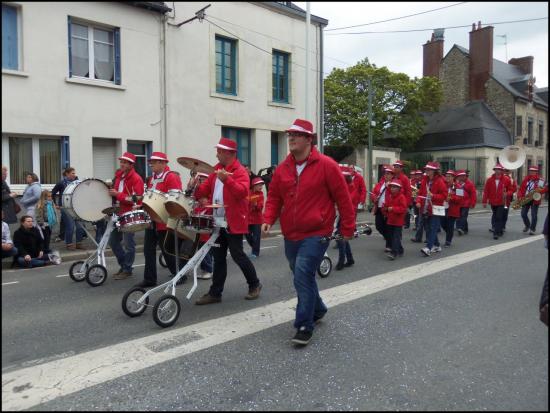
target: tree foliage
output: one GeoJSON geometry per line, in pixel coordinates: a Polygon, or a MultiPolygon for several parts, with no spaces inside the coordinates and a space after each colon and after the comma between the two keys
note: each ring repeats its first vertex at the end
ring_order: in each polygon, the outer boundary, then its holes
{"type": "Polygon", "coordinates": [[[405,73],[393,73],[385,67],[379,68],[365,59],[346,69],[335,68],[324,81],[325,97],[325,139],[328,144],[348,144],[356,148],[368,144],[368,81],[370,77],[373,90],[372,111],[376,125],[373,129],[373,140],[375,145],[384,146],[384,137],[395,137],[404,150],[412,149],[415,143],[422,135],[425,122],[421,115],[423,111],[430,112],[437,111],[442,99],[442,90],[438,80],[431,77],[410,79],[405,73]]]}

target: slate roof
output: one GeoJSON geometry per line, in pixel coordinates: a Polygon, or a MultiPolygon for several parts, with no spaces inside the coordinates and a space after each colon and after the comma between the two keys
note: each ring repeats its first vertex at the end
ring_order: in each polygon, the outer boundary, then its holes
{"type": "Polygon", "coordinates": [[[463,149],[477,147],[485,147],[502,148],[513,143],[510,134],[506,128],[483,101],[471,101],[460,107],[444,109],[433,113],[422,113],[427,123],[425,127],[423,136],[416,145],[415,151],[447,150],[452,149],[463,149]]]}
{"type": "MultiPolygon", "coordinates": [[[[497,59],[493,59],[493,72],[491,76],[500,84],[514,96],[528,101],[527,90],[527,83],[530,77],[530,75],[524,73],[516,66],[501,61],[497,59]]],[[[539,91],[543,90],[534,86],[533,91],[533,101],[538,104],[548,109],[547,88],[546,88],[546,100],[539,96],[539,91]]],[[[463,53],[469,56],[469,50],[461,46],[455,44],[452,48],[456,48],[463,53]]]]}
{"type": "Polygon", "coordinates": [[[172,9],[166,6],[164,2],[156,2],[134,1],[132,2],[127,2],[130,4],[137,7],[143,8],[157,12],[163,14],[167,12],[172,11],[172,9]]]}

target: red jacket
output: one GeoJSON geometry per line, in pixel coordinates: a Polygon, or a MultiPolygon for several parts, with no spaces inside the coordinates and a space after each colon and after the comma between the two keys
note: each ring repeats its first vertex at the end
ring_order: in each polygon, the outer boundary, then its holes
{"type": "MultiPolygon", "coordinates": [[[[378,199],[380,198],[383,184],[385,183],[385,179],[383,176],[378,183],[375,186],[371,194],[370,195],[371,200],[374,204],[373,210],[372,211],[373,215],[376,214],[378,207],[378,199]]],[[[390,193],[390,188],[386,185],[384,193],[386,195],[390,193]]]]}
{"type": "Polygon", "coordinates": [[[474,208],[476,204],[477,200],[477,191],[472,181],[467,178],[461,185],[462,189],[464,190],[464,194],[461,207],[474,208]]]}
{"type": "Polygon", "coordinates": [[[400,191],[405,197],[407,201],[407,205],[410,205],[412,202],[412,191],[411,184],[409,179],[405,174],[401,172],[399,176],[395,175],[395,179],[397,179],[401,182],[402,186],[401,191],[400,191]]]}
{"type": "MultiPolygon", "coordinates": [[[[177,172],[171,170],[167,165],[158,179],[155,188],[155,189],[160,191],[166,193],[170,190],[175,189],[182,190],[182,184],[180,176],[177,172]]],[[[163,231],[167,229],[166,224],[162,223],[156,223],[156,227],[157,231],[163,231]]],[[[151,189],[153,185],[153,176],[149,176],[147,180],[147,189],[151,189]]]]}
{"type": "Polygon", "coordinates": [[[354,205],[357,209],[358,204],[362,203],[363,205],[366,201],[366,197],[367,193],[366,186],[364,179],[358,172],[354,172],[352,181],[356,188],[357,192],[357,202],[354,201],[354,205]]]}
{"type": "MultiPolygon", "coordinates": [[[[427,213],[430,217],[432,214],[432,204],[442,206],[448,195],[446,183],[444,179],[441,175],[434,175],[431,185],[431,202],[428,202],[427,209],[427,213]]],[[[418,192],[418,198],[416,202],[420,204],[420,213],[422,214],[424,210],[424,206],[426,202],[426,198],[428,191],[429,179],[427,175],[422,178],[420,190],[418,192]]]]}
{"type": "Polygon", "coordinates": [[[340,231],[343,236],[352,236],[355,229],[355,208],[352,204],[351,198],[347,189],[345,180],[337,163],[332,159],[320,153],[314,145],[307,160],[307,164],[298,177],[294,156],[290,154],[275,170],[269,189],[264,216],[264,222],[272,225],[280,215],[281,228],[285,238],[292,241],[302,240],[308,237],[317,236],[329,236],[332,232],[335,219],[335,210],[334,203],[336,203],[341,217],[340,226],[340,231]]]}
{"type": "MultiPolygon", "coordinates": [[[[227,177],[223,187],[223,199],[224,199],[226,219],[228,226],[227,231],[232,234],[244,234],[248,233],[248,200],[250,181],[248,173],[236,158],[233,163],[225,167],[225,170],[233,174],[227,177]]],[[[208,197],[211,204],[213,197],[217,175],[213,171],[204,183],[197,188],[196,195],[197,199],[208,197]]],[[[223,165],[219,163],[214,167],[215,170],[224,169],[223,165]]]]}
{"type": "Polygon", "coordinates": [[[263,191],[259,190],[261,191],[256,191],[252,192],[250,196],[249,207],[249,225],[263,224],[263,213],[262,213],[264,205],[264,198],[263,191]]]}
{"type": "Polygon", "coordinates": [[[394,226],[403,226],[405,221],[405,216],[408,208],[407,199],[405,195],[401,191],[394,195],[390,191],[386,195],[385,201],[383,207],[385,212],[384,213],[387,217],[386,224],[394,226]],[[387,207],[392,207],[391,211],[386,210],[387,207]]]}
{"type": "MultiPolygon", "coordinates": [[[[540,176],[536,175],[529,175],[525,177],[524,178],[518,192],[518,198],[522,198],[526,196],[528,182],[531,180],[535,181],[533,189],[538,187],[539,188],[539,192],[544,193],[548,192],[548,186],[544,183],[544,179],[543,182],[543,187],[541,188],[540,189],[538,180],[542,179],[540,176]]],[[[533,204],[536,205],[540,205],[542,199],[538,201],[533,200],[533,204]]]]}
{"type": "Polygon", "coordinates": [[[451,184],[447,184],[448,195],[447,199],[448,207],[446,211],[446,215],[450,217],[460,218],[460,209],[462,205],[463,201],[463,197],[456,195],[456,189],[462,187],[458,182],[454,182],[451,184]],[[449,196],[450,193],[450,198],[449,196]]]}
{"type": "Polygon", "coordinates": [[[488,203],[492,206],[504,206],[504,200],[503,196],[504,190],[509,191],[511,187],[511,183],[510,179],[505,175],[501,175],[499,182],[498,188],[497,189],[495,174],[488,178],[485,184],[482,201],[483,205],[488,203]]]}
{"type": "MultiPolygon", "coordinates": [[[[120,203],[120,208],[118,215],[131,211],[134,203],[125,199],[134,195],[142,196],[144,192],[144,184],[140,175],[132,168],[126,175],[124,178],[123,190],[119,191],[120,182],[123,177],[123,173],[120,169],[116,171],[113,188],[120,193],[116,196],[116,200],[120,203]]],[[[142,201],[138,199],[137,205],[141,205],[142,201]]]]}

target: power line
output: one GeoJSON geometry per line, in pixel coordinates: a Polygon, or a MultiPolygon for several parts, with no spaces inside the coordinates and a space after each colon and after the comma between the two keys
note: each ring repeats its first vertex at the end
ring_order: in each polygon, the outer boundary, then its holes
{"type": "Polygon", "coordinates": [[[438,8],[417,13],[390,19],[378,21],[362,24],[356,25],[337,28],[325,29],[325,32],[345,29],[349,28],[353,28],[363,26],[372,25],[385,22],[393,21],[406,18],[424,14],[448,8],[453,7],[467,3],[468,2],[461,2],[455,4],[438,8]]]}
{"type": "MultiPolygon", "coordinates": [[[[401,30],[387,31],[372,31],[358,32],[336,33],[327,33],[327,36],[332,35],[345,35],[368,34],[373,34],[396,33],[403,33],[414,32],[431,31],[437,29],[451,29],[471,27],[471,24],[467,25],[453,26],[447,27],[443,27],[420,29],[401,30]]],[[[543,17],[541,18],[537,18],[520,20],[490,23],[486,23],[485,26],[516,23],[525,22],[535,21],[548,19],[548,17],[543,17]]]]}

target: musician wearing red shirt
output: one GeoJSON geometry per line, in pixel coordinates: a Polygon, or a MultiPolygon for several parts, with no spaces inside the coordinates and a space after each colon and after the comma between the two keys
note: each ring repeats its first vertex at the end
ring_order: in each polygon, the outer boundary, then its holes
{"type": "MultiPolygon", "coordinates": [[[[336,266],[336,270],[341,270],[345,267],[349,267],[355,264],[353,257],[349,241],[345,240],[338,240],[336,241],[339,251],[339,258],[336,266]]],[[[359,202],[359,191],[355,184],[355,180],[353,176],[352,168],[341,166],[341,170],[346,182],[353,206],[357,206],[359,202]]],[[[339,232],[340,222],[340,215],[337,218],[337,229],[339,232]]],[[[354,221],[356,218],[356,209],[354,212],[354,221]]]]}
{"type": "Polygon", "coordinates": [[[460,210],[463,200],[463,194],[464,192],[462,184],[455,180],[456,173],[452,170],[448,170],[445,175],[445,179],[448,193],[447,197],[444,203],[445,209],[445,217],[442,217],[441,221],[441,225],[446,234],[446,240],[444,246],[447,248],[451,246],[454,233],[455,223],[456,219],[460,217],[460,210]]]}
{"type": "Polygon", "coordinates": [[[408,229],[410,226],[410,216],[409,207],[412,203],[412,191],[411,184],[409,179],[403,171],[404,163],[398,160],[393,163],[394,175],[394,179],[401,181],[401,193],[405,196],[407,203],[407,209],[405,217],[404,229],[408,229]]]}
{"type": "Polygon", "coordinates": [[[441,224],[440,218],[442,214],[439,213],[447,196],[447,187],[444,180],[440,174],[440,165],[436,162],[428,162],[424,169],[426,174],[423,178],[417,198],[416,204],[423,216],[423,220],[427,230],[427,245],[420,250],[425,256],[429,256],[433,253],[441,252],[441,248],[437,234],[441,224]]]}
{"type": "MultiPolygon", "coordinates": [[[[416,196],[413,200],[413,210],[415,217],[415,219],[413,231],[415,231],[415,235],[411,239],[412,242],[416,242],[418,243],[422,242],[423,234],[425,231],[425,226],[423,222],[423,217],[416,205],[416,196]]],[[[416,170],[411,172],[411,186],[414,186],[416,188],[416,192],[417,196],[421,185],[423,174],[422,170],[416,170]]]]}
{"type": "MultiPolygon", "coordinates": [[[[145,267],[144,268],[144,280],[136,286],[143,287],[141,288],[157,286],[157,244],[158,244],[164,257],[166,264],[174,277],[177,273],[175,256],[164,249],[168,235],[166,224],[153,221],[150,228],[145,229],[144,246],[145,267]]],[[[179,174],[171,170],[167,165],[169,161],[165,153],[159,152],[153,152],[148,161],[152,171],[153,175],[147,179],[147,189],[157,190],[166,193],[171,189],[182,190],[182,183],[179,174]]],[[[186,275],[177,282],[181,284],[185,281],[186,275]]]]}
{"type": "Polygon", "coordinates": [[[351,165],[352,180],[357,192],[357,201],[358,201],[357,205],[354,205],[358,211],[359,206],[365,207],[366,197],[367,193],[365,181],[362,175],[356,170],[354,165],[351,165]]]}
{"type": "Polygon", "coordinates": [[[307,345],[312,337],[315,323],[325,316],[327,309],[320,296],[316,280],[316,273],[328,246],[328,242],[323,242],[323,238],[332,234],[336,214],[335,207],[336,202],[341,217],[340,232],[346,241],[352,238],[355,227],[354,214],[355,210],[343,176],[337,163],[332,159],[320,153],[315,146],[313,126],[308,120],[296,119],[287,132],[290,155],[275,169],[269,189],[264,216],[263,232],[267,233],[280,215],[281,228],[285,241],[285,253],[294,276],[294,284],[298,298],[294,326],[297,331],[291,342],[298,345],[307,345]]]}
{"type": "Polygon", "coordinates": [[[386,254],[390,260],[395,260],[396,257],[404,255],[404,249],[402,245],[402,229],[405,222],[405,216],[408,208],[406,196],[401,193],[401,180],[395,179],[389,182],[390,192],[386,198],[382,208],[387,217],[387,233],[391,243],[391,250],[386,254]]]}
{"type": "Polygon", "coordinates": [[[486,208],[488,202],[490,204],[493,212],[491,220],[493,239],[498,239],[498,237],[503,235],[504,215],[504,210],[506,203],[506,195],[511,187],[511,182],[509,178],[503,174],[504,168],[499,162],[493,169],[495,174],[488,178],[485,184],[482,201],[483,205],[483,208],[486,208]]]}
{"type": "Polygon", "coordinates": [[[263,218],[264,196],[262,189],[264,183],[263,179],[259,177],[256,177],[252,179],[251,185],[252,189],[250,196],[249,207],[249,231],[246,235],[246,239],[252,250],[250,256],[253,259],[258,257],[260,253],[261,235],[261,226],[263,223],[263,218]]]}
{"type": "Polygon", "coordinates": [[[392,181],[394,174],[393,168],[387,164],[384,168],[384,175],[381,179],[375,186],[371,195],[371,199],[374,205],[372,211],[375,216],[375,226],[379,233],[384,237],[385,243],[385,252],[391,252],[391,240],[387,231],[387,222],[386,224],[387,217],[382,208],[386,198],[390,194],[389,183],[392,181]]]}
{"type": "MultiPolygon", "coordinates": [[[[134,167],[136,159],[135,155],[129,152],[125,152],[119,159],[120,168],[115,175],[115,181],[113,187],[109,190],[109,194],[115,199],[120,208],[118,214],[118,216],[131,211],[136,207],[141,205],[141,201],[138,197],[144,194],[144,184],[142,179],[139,174],[135,171],[134,167]]],[[[132,275],[133,265],[135,257],[135,241],[133,232],[122,232],[118,230],[113,230],[110,236],[109,243],[120,267],[119,271],[113,275],[115,280],[122,280],[132,275]],[[123,239],[125,248],[120,245],[123,239]]]]}
{"type": "Polygon", "coordinates": [[[507,193],[506,206],[509,207],[504,209],[504,215],[503,222],[504,220],[503,228],[503,232],[505,232],[507,222],[508,218],[509,208],[513,199],[514,192],[515,193],[516,193],[518,189],[518,185],[516,180],[512,177],[511,172],[510,170],[506,169],[504,169],[504,175],[505,175],[510,179],[511,185],[509,190],[507,193]]]}
{"type": "Polygon", "coordinates": [[[223,290],[227,275],[227,250],[229,249],[231,256],[243,273],[248,284],[248,293],[244,299],[251,300],[258,298],[262,287],[253,264],[243,250],[243,235],[248,233],[249,192],[250,180],[247,172],[237,159],[237,143],[227,138],[222,137],[216,146],[219,163],[214,167],[215,171],[211,173],[206,181],[195,190],[197,199],[208,197],[210,202],[224,207],[214,208],[213,217],[225,218],[228,228],[221,228],[217,243],[219,247],[213,248],[214,268],[212,283],[209,292],[196,301],[195,305],[203,305],[221,302],[223,290]]]}
{"type": "Polygon", "coordinates": [[[468,223],[467,218],[469,213],[469,209],[475,207],[477,200],[477,191],[475,186],[472,181],[468,179],[468,171],[464,170],[458,170],[456,174],[456,181],[462,185],[462,189],[464,190],[464,194],[460,210],[460,218],[456,222],[456,226],[459,237],[468,233],[468,223]]]}
{"type": "MultiPolygon", "coordinates": [[[[528,170],[529,174],[523,180],[518,193],[518,198],[522,199],[528,194],[534,191],[544,194],[548,191],[548,187],[543,178],[538,175],[539,170],[537,166],[531,166],[528,170]]],[[[523,232],[529,231],[530,236],[536,233],[535,232],[537,221],[538,209],[542,199],[538,200],[534,199],[521,207],[521,214],[524,224],[523,232]],[[528,214],[529,210],[531,210],[531,221],[529,221],[528,214]]]]}

